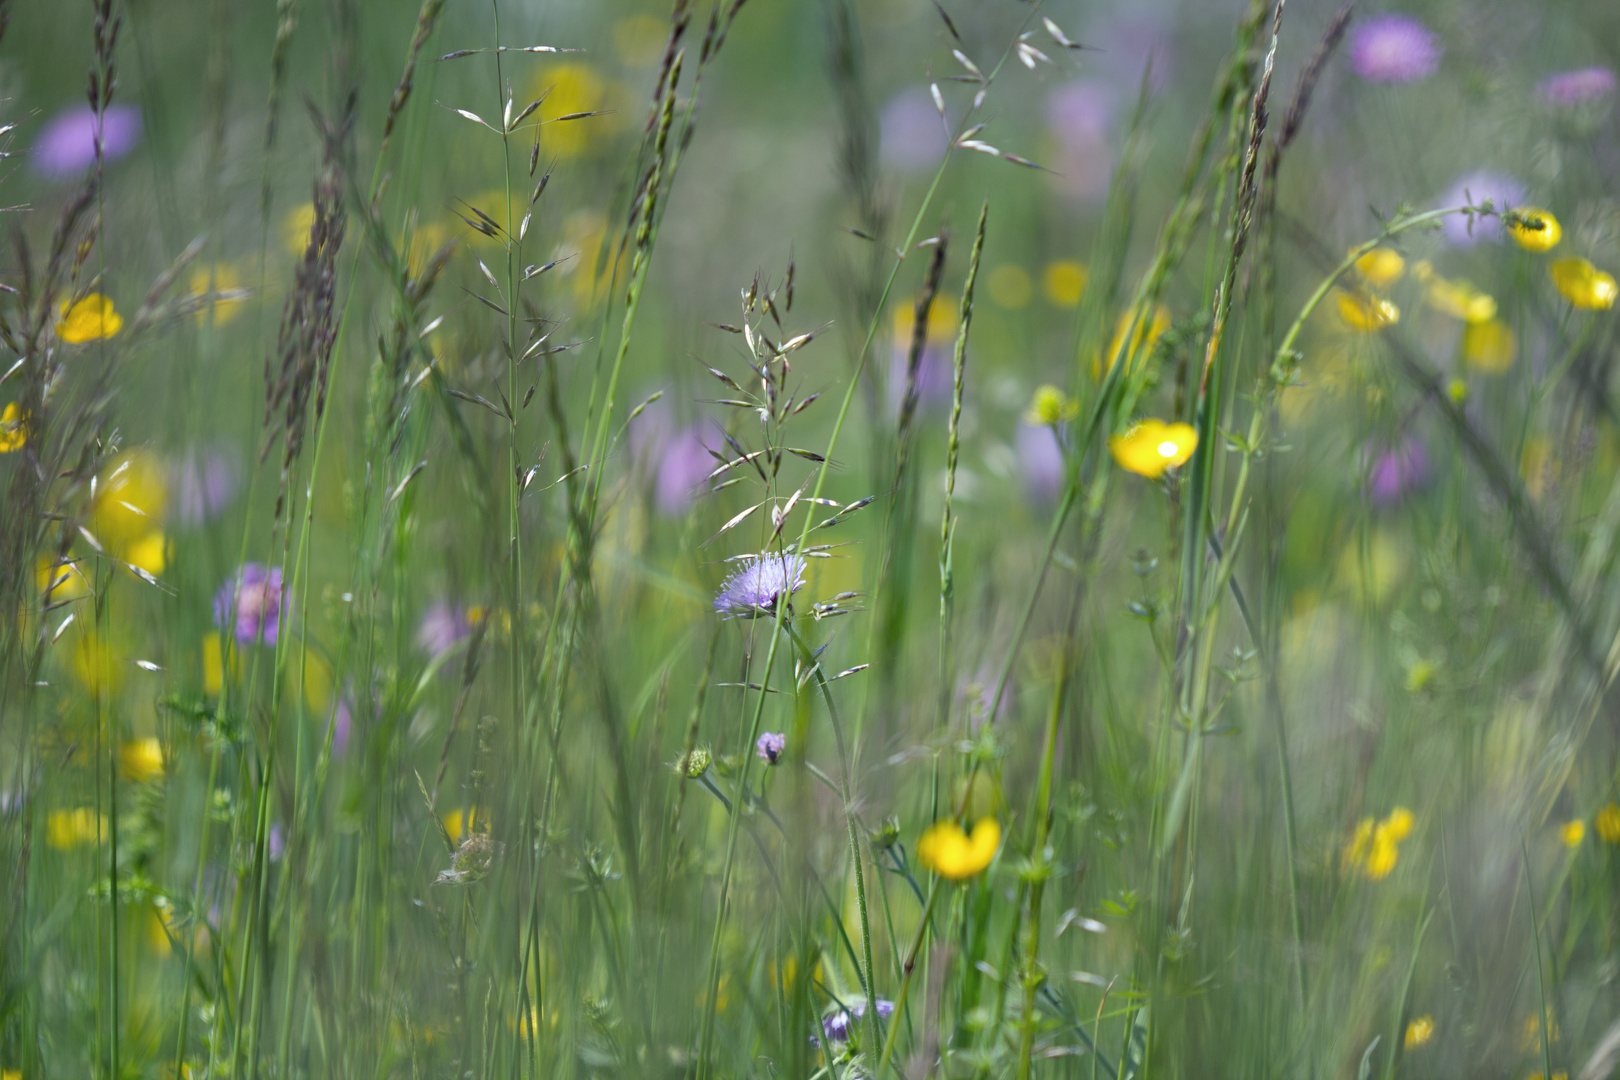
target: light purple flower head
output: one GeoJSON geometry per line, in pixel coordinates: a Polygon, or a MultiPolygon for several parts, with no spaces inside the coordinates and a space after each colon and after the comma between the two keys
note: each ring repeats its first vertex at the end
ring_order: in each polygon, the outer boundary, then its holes
{"type": "Polygon", "coordinates": [[[1082,201],[1099,199],[1106,194],[1114,167],[1114,153],[1110,144],[1116,103],[1114,90],[1105,80],[1079,79],[1060,85],[1048,96],[1045,108],[1047,124],[1056,145],[1055,184],[1064,193],[1082,201]]]}
{"type": "Polygon", "coordinates": [[[229,505],[238,488],[238,468],[234,456],[219,447],[194,451],[175,464],[173,472],[173,489],[176,494],[177,515],[182,522],[191,526],[199,525],[215,517],[229,505]]]}
{"type": "Polygon", "coordinates": [[[756,742],[756,754],[768,764],[773,766],[778,764],[785,750],[786,743],[785,734],[767,732],[761,734],[756,742]]]}
{"type": "Polygon", "coordinates": [[[272,861],[278,861],[284,856],[286,847],[285,839],[285,832],[280,822],[275,822],[269,827],[267,841],[267,856],[272,861]]]}
{"type": "MultiPolygon", "coordinates": [[[[81,172],[94,164],[97,117],[87,104],[61,111],[45,125],[34,144],[32,158],[35,171],[50,178],[65,178],[81,172]]],[[[126,154],[138,143],[142,128],[141,114],[135,106],[119,104],[108,107],[102,119],[103,161],[112,161],[126,154]]]]}
{"type": "Polygon", "coordinates": [[[1064,479],[1065,467],[1062,451],[1055,432],[1050,425],[1033,426],[1021,423],[1015,437],[1015,449],[1027,493],[1034,499],[1045,501],[1057,497],[1064,479]]]}
{"type": "MultiPolygon", "coordinates": [[[[1489,198],[1498,216],[1509,207],[1523,205],[1527,199],[1524,184],[1508,176],[1482,170],[1470,174],[1457,181],[1439,201],[1443,207],[1459,206],[1471,200],[1477,206],[1489,198]]],[[[1471,229],[1466,215],[1450,215],[1443,219],[1443,232],[1454,246],[1471,247],[1481,239],[1498,240],[1503,236],[1500,216],[1475,217],[1471,229]]]]}
{"type": "Polygon", "coordinates": [[[1536,88],[1545,101],[1557,106],[1572,107],[1594,103],[1614,93],[1617,87],[1617,76],[1613,70],[1599,65],[1554,74],[1541,81],[1536,88]]]}
{"type": "Polygon", "coordinates": [[[706,489],[708,477],[719,464],[709,451],[711,444],[719,442],[706,432],[703,425],[693,425],[678,432],[665,443],[659,456],[655,484],[655,500],[659,510],[667,516],[681,516],[706,489]]]}
{"type": "Polygon", "coordinates": [[[1372,17],[1355,28],[1349,47],[1349,56],[1352,67],[1365,80],[1382,83],[1412,83],[1428,77],[1437,71],[1443,50],[1436,35],[1418,19],[1405,14],[1390,13],[1372,17]]]}
{"type": "Polygon", "coordinates": [[[460,606],[444,601],[439,601],[430,606],[424,614],[417,631],[416,642],[419,648],[431,658],[435,659],[447,652],[471,633],[471,624],[460,606]]]}
{"type": "Polygon", "coordinates": [[[1422,443],[1414,438],[1407,438],[1395,447],[1382,450],[1373,455],[1370,463],[1367,482],[1369,499],[1375,506],[1386,507],[1396,504],[1405,497],[1419,490],[1429,482],[1432,472],[1428,455],[1422,443]]]}
{"type": "Polygon", "coordinates": [[[916,172],[936,166],[946,151],[948,140],[943,121],[928,91],[921,88],[913,88],[899,92],[884,108],[880,117],[880,160],[885,167],[900,172],[916,172]]]}
{"type": "MultiPolygon", "coordinates": [[[[822,1029],[827,1042],[847,1042],[856,1026],[863,1017],[867,1007],[866,1000],[855,1000],[845,1009],[841,1009],[822,1018],[822,1029]]],[[[879,998],[875,1004],[879,1018],[888,1019],[895,1010],[894,1002],[879,998]]]]}
{"type": "Polygon", "coordinates": [[[766,554],[747,557],[747,561],[725,581],[714,601],[715,610],[725,616],[747,618],[774,616],[779,600],[788,597],[803,586],[806,563],[803,556],[796,554],[766,554]]]}
{"type": "Polygon", "coordinates": [[[260,641],[261,628],[263,644],[276,645],[283,614],[283,594],[284,580],[281,568],[269,568],[257,562],[243,565],[238,575],[226,581],[217,592],[215,599],[215,623],[222,628],[230,627],[238,642],[247,646],[260,641]]]}
{"type": "Polygon", "coordinates": [[[353,714],[347,700],[340,698],[335,704],[332,722],[331,754],[335,758],[341,758],[345,756],[351,738],[353,725],[353,714]]]}
{"type": "MultiPolygon", "coordinates": [[[[918,406],[924,409],[948,406],[952,400],[954,387],[953,345],[929,341],[919,357],[916,375],[916,389],[918,406]]],[[[898,414],[906,394],[910,345],[909,339],[903,344],[897,342],[892,350],[885,390],[894,412],[898,414]]]]}

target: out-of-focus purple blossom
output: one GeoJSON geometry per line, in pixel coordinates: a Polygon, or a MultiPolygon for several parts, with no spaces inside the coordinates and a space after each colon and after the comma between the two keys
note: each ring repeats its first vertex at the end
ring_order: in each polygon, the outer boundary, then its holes
{"type": "Polygon", "coordinates": [[[172,488],[175,493],[175,504],[179,520],[186,525],[195,526],[214,518],[230,504],[238,489],[238,468],[233,456],[218,447],[191,452],[174,466],[172,488]]]}
{"type": "MultiPolygon", "coordinates": [[[[925,409],[947,406],[952,401],[954,385],[953,344],[929,341],[919,357],[916,375],[916,390],[918,406],[925,409]]],[[[907,388],[909,352],[909,340],[904,344],[897,342],[892,350],[886,381],[887,398],[897,414],[903,403],[907,388]]]]}
{"type": "Polygon", "coordinates": [[[1033,498],[1044,501],[1056,497],[1061,489],[1065,474],[1065,466],[1062,451],[1055,432],[1050,425],[1034,426],[1021,423],[1015,437],[1015,448],[1026,491],[1033,498]]]}
{"type": "MultiPolygon", "coordinates": [[[[850,1003],[847,1009],[841,1009],[822,1018],[822,1029],[825,1039],[830,1042],[847,1042],[853,1030],[863,1017],[867,1007],[866,1000],[857,1000],[850,1003]]],[[[878,1016],[887,1020],[895,1010],[894,1003],[885,999],[877,999],[876,1006],[878,1016]]]]}
{"type": "Polygon", "coordinates": [[[432,659],[437,659],[471,634],[472,627],[463,608],[445,601],[439,601],[430,606],[423,616],[418,628],[416,639],[418,647],[432,659]]]}
{"type": "Polygon", "coordinates": [[[659,459],[655,483],[655,501],[660,511],[668,516],[678,516],[686,512],[705,489],[707,479],[718,463],[709,451],[709,443],[718,443],[719,439],[707,438],[704,426],[694,425],[675,434],[665,445],[659,459]]]}
{"type": "Polygon", "coordinates": [[[1095,53],[1086,52],[1088,66],[1103,82],[1122,88],[1133,99],[1146,75],[1150,93],[1156,94],[1164,90],[1177,63],[1173,37],[1175,23],[1164,5],[1124,4],[1114,13],[1092,21],[1082,28],[1080,41],[1097,49],[1095,53]]]}
{"type": "Polygon", "coordinates": [[[21,811],[27,801],[27,791],[0,790],[0,816],[8,816],[21,811]]]}
{"type": "Polygon", "coordinates": [[[1524,205],[1527,193],[1523,184],[1511,177],[1481,169],[1461,178],[1447,191],[1440,201],[1442,207],[1459,206],[1469,202],[1477,206],[1489,198],[1497,216],[1475,217],[1471,229],[1466,215],[1450,215],[1443,219],[1444,234],[1453,245],[1469,248],[1482,239],[1499,240],[1502,234],[1500,214],[1509,207],[1524,205]]]}
{"type": "Polygon", "coordinates": [[[341,758],[345,755],[351,739],[353,723],[352,711],[347,701],[341,698],[337,701],[332,721],[332,734],[331,753],[333,758],[341,758]]]}
{"type": "Polygon", "coordinates": [[[1106,195],[1114,167],[1114,153],[1110,144],[1116,105],[1115,94],[1108,82],[1098,79],[1080,79],[1063,84],[1052,91],[1046,101],[1045,116],[1057,150],[1053,167],[1055,185],[1067,195],[1083,201],[1096,200],[1106,195]]]}
{"type": "Polygon", "coordinates": [[[1411,16],[1398,13],[1386,13],[1367,20],[1354,29],[1349,46],[1349,59],[1354,70],[1365,80],[1382,83],[1411,83],[1431,76],[1438,68],[1443,49],[1438,38],[1424,23],[1411,16]]]}
{"type": "MultiPolygon", "coordinates": [[[[47,122],[34,143],[32,158],[34,170],[50,178],[70,177],[94,164],[97,117],[87,104],[64,110],[47,122]]],[[[128,153],[139,141],[142,129],[141,115],[137,107],[122,104],[109,106],[102,119],[103,160],[110,162],[128,153]]]]}
{"type": "Polygon", "coordinates": [[[1368,481],[1369,500],[1376,506],[1385,507],[1393,505],[1426,485],[1431,478],[1432,472],[1427,452],[1422,443],[1410,437],[1395,447],[1380,450],[1373,455],[1369,466],[1368,481]]]}
{"type": "Polygon", "coordinates": [[[785,750],[786,744],[785,734],[767,732],[761,734],[756,742],[756,752],[758,756],[772,766],[778,764],[785,750]]]}
{"type": "Polygon", "coordinates": [[[1573,107],[1593,103],[1615,93],[1617,86],[1617,76],[1613,70],[1599,65],[1554,74],[1541,81],[1537,88],[1541,96],[1551,104],[1564,107],[1573,107]]]}
{"type": "Polygon", "coordinates": [[[942,119],[928,91],[921,88],[912,88],[898,93],[884,108],[880,117],[880,160],[885,167],[900,172],[915,172],[935,167],[946,151],[948,139],[942,119]]]}
{"type": "Polygon", "coordinates": [[[803,556],[795,554],[766,554],[748,557],[748,561],[725,581],[714,601],[715,610],[724,616],[747,618],[774,615],[779,599],[789,596],[803,586],[806,562],[803,556]]]}
{"type": "Polygon", "coordinates": [[[281,568],[272,568],[256,563],[244,564],[236,577],[227,580],[215,595],[215,624],[222,628],[230,628],[239,643],[250,645],[262,640],[267,646],[276,644],[283,613],[283,594],[284,580],[281,568]]]}
{"type": "Polygon", "coordinates": [[[283,827],[279,822],[274,822],[269,828],[267,844],[267,854],[270,861],[279,861],[285,853],[285,835],[283,827]]]}

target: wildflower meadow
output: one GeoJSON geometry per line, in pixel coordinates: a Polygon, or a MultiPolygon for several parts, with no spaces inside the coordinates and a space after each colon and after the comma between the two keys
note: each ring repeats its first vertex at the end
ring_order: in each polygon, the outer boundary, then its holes
{"type": "Polygon", "coordinates": [[[1620,1056],[1620,4],[1527,0],[0,0],[0,1080],[320,1080],[1201,1078],[1607,1080],[1620,1056]]]}

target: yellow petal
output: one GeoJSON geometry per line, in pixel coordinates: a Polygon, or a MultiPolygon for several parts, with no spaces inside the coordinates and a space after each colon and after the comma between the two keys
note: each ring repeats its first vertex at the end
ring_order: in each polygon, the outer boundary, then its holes
{"type": "Polygon", "coordinates": [[[1535,207],[1524,207],[1509,213],[1505,223],[1508,231],[1521,246],[1530,251],[1545,252],[1557,245],[1561,238],[1561,228],[1557,220],[1550,213],[1535,207]]]}
{"type": "Polygon", "coordinates": [[[1374,249],[1359,257],[1355,263],[1356,270],[1364,280],[1374,287],[1383,288],[1399,280],[1404,275],[1405,265],[1403,257],[1393,249],[1381,247],[1374,249]]]}
{"type": "Polygon", "coordinates": [[[1613,307],[1620,290],[1614,277],[1598,269],[1586,259],[1573,258],[1555,261],[1549,268],[1549,273],[1560,293],[1576,307],[1591,310],[1607,310],[1613,307]]]}
{"type": "Polygon", "coordinates": [[[1400,311],[1391,301],[1368,295],[1359,295],[1342,291],[1337,297],[1337,306],[1341,319],[1351,329],[1362,332],[1372,332],[1394,324],[1399,321],[1400,311]]]}
{"type": "Polygon", "coordinates": [[[1197,432],[1187,423],[1167,424],[1160,420],[1150,418],[1142,421],[1123,434],[1109,438],[1110,452],[1117,464],[1126,470],[1151,479],[1159,478],[1167,469],[1183,464],[1191,457],[1198,444],[1197,432]]]}
{"type": "Polygon", "coordinates": [[[63,305],[57,329],[58,335],[64,343],[75,344],[114,336],[121,328],[123,320],[116,312],[111,299],[99,294],[89,294],[75,303],[63,305]]]}

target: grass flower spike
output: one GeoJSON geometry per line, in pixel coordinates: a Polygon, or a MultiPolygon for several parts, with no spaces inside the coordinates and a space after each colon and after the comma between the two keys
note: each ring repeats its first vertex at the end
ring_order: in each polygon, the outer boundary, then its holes
{"type": "Polygon", "coordinates": [[[115,310],[110,298],[97,294],[89,294],[77,302],[63,305],[57,332],[62,341],[69,344],[79,344],[99,339],[110,338],[118,333],[123,324],[122,318],[115,310]]]}
{"type": "Polygon", "coordinates": [[[969,835],[953,820],[945,819],[937,822],[924,833],[917,843],[917,856],[925,867],[952,881],[966,880],[983,871],[994,858],[1001,839],[1001,828],[996,818],[986,817],[978,821],[969,835]]]}
{"type": "Polygon", "coordinates": [[[1596,268],[1590,261],[1580,258],[1570,258],[1554,262],[1548,270],[1559,292],[1575,307],[1590,310],[1607,310],[1613,307],[1620,290],[1613,276],[1596,268]]]}
{"type": "Polygon", "coordinates": [[[1562,234],[1560,224],[1552,214],[1538,208],[1526,207],[1509,212],[1505,217],[1504,223],[1508,232],[1523,248],[1535,252],[1545,252],[1556,246],[1560,242],[1562,234]]]}
{"type": "Polygon", "coordinates": [[[1168,469],[1180,466],[1190,459],[1198,444],[1198,433],[1188,424],[1179,422],[1167,424],[1158,419],[1146,419],[1135,425],[1122,435],[1111,436],[1108,444],[1111,455],[1120,467],[1150,479],[1157,479],[1168,469]]]}

